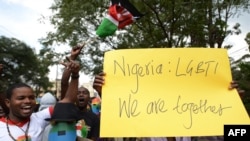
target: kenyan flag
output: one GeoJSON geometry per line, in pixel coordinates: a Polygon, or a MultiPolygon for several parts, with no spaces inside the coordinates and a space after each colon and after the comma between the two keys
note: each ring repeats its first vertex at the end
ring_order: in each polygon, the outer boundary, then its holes
{"type": "Polygon", "coordinates": [[[98,28],[97,27],[96,33],[98,36],[103,38],[107,36],[113,35],[116,31],[117,29],[121,29],[137,20],[143,16],[128,0],[112,0],[112,4],[109,8],[108,10],[108,14],[104,19],[98,28]]]}

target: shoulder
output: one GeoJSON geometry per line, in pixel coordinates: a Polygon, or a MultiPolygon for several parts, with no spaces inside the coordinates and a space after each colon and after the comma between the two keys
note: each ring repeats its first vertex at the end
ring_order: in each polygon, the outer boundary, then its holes
{"type": "Polygon", "coordinates": [[[0,128],[4,126],[5,127],[6,126],[6,122],[5,117],[1,117],[0,120],[0,128]]]}
{"type": "Polygon", "coordinates": [[[3,122],[5,122],[5,120],[6,122],[5,117],[1,117],[0,119],[0,123],[3,122]]]}
{"type": "Polygon", "coordinates": [[[51,116],[54,110],[54,106],[50,106],[50,107],[44,109],[40,111],[36,112],[31,115],[31,119],[35,119],[40,120],[49,119],[51,116]]]}

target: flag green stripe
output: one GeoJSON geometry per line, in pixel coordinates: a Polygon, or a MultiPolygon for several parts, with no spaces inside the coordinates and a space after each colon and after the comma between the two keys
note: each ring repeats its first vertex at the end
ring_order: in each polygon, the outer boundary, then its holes
{"type": "Polygon", "coordinates": [[[104,37],[109,36],[114,34],[118,27],[118,21],[115,20],[115,19],[108,15],[105,19],[104,17],[104,19],[96,31],[96,34],[100,37],[104,37]]]}

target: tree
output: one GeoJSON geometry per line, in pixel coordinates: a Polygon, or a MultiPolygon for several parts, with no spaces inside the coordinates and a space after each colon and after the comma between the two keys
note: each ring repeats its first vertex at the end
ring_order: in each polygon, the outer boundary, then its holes
{"type": "Polygon", "coordinates": [[[47,88],[52,86],[52,85],[49,81],[47,75],[49,71],[48,66],[51,64],[49,63],[46,64],[44,59],[38,57],[35,53],[29,46],[22,42],[14,38],[9,38],[2,36],[0,36],[0,63],[4,65],[4,69],[2,73],[2,76],[0,81],[1,89],[0,91],[4,91],[10,85],[16,83],[23,82],[28,84],[35,88],[36,92],[38,93],[41,89],[46,90],[47,88]]]}
{"type": "MultiPolygon", "coordinates": [[[[240,85],[240,89],[241,87],[244,91],[245,89],[245,94],[243,100],[243,102],[250,116],[250,63],[249,59],[250,57],[250,53],[243,55],[240,59],[236,60],[232,60],[231,65],[232,63],[232,73],[234,80],[238,81],[240,85]]],[[[250,34],[249,32],[246,36],[245,41],[246,41],[248,45],[248,50],[250,47],[250,34]]]]}
{"type": "MultiPolygon", "coordinates": [[[[156,0],[152,1],[144,0],[135,0],[131,1],[145,16],[130,26],[128,26],[123,30],[118,31],[115,35],[98,41],[91,44],[91,47],[84,48],[84,56],[81,58],[84,65],[84,72],[88,74],[93,72],[94,73],[101,71],[102,67],[103,55],[105,51],[116,49],[139,48],[161,48],[184,47],[217,47],[222,48],[222,43],[227,36],[234,33],[240,33],[240,24],[238,24],[231,30],[228,29],[228,22],[229,18],[237,14],[241,14],[236,10],[243,9],[248,9],[249,5],[249,0],[169,0],[156,0]]],[[[94,31],[100,24],[103,18],[107,14],[107,10],[110,4],[110,0],[97,1],[81,0],[55,0],[55,2],[51,8],[54,13],[51,17],[51,22],[55,27],[55,32],[51,32],[41,41],[46,45],[50,45],[54,42],[64,43],[68,43],[72,46],[76,45],[79,41],[90,39],[88,38],[95,36],[94,31]]]]}

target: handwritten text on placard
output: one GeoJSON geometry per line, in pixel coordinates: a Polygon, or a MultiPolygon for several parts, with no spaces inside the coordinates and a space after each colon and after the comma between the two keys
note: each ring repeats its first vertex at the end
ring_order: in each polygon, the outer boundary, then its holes
{"type": "Polygon", "coordinates": [[[104,70],[106,72],[105,83],[103,87],[102,104],[101,129],[101,136],[106,137],[141,137],[164,136],[218,135],[223,134],[223,125],[226,123],[243,123],[250,122],[240,98],[235,90],[229,91],[228,88],[231,81],[231,74],[228,60],[226,50],[222,49],[215,49],[195,48],[183,49],[146,49],[118,50],[105,53],[104,70]],[[240,116],[237,118],[231,118],[236,115],[240,116]],[[107,129],[112,126],[112,130],[107,129]],[[200,130],[204,128],[209,130],[200,130]]]}

